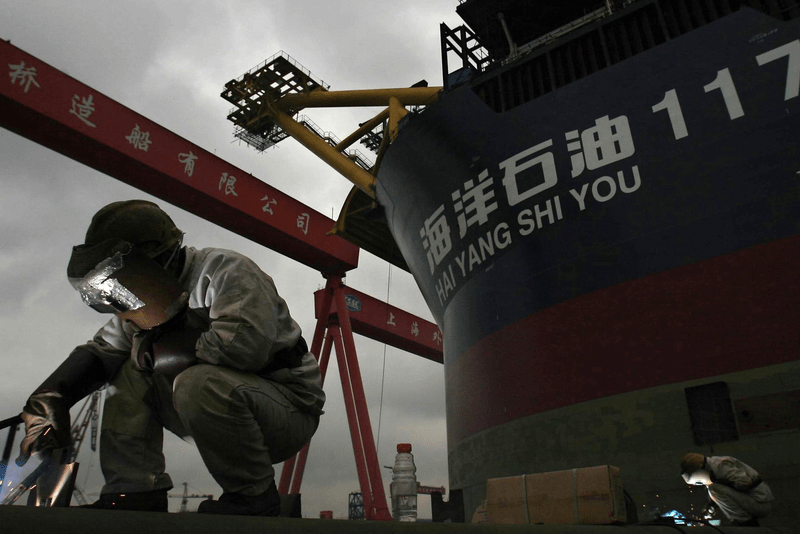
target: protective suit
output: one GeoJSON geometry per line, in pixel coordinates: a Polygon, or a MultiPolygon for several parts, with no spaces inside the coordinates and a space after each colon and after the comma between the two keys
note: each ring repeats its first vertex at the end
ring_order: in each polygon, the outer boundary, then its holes
{"type": "Polygon", "coordinates": [[[710,497],[730,520],[741,523],[764,517],[771,511],[771,502],[775,500],[770,488],[767,483],[762,481],[757,471],[748,465],[733,457],[709,457],[705,460],[712,475],[713,484],[707,486],[710,497]]]}
{"type": "Polygon", "coordinates": [[[693,469],[684,468],[684,479],[691,484],[705,485],[711,499],[727,518],[736,524],[757,526],[759,518],[765,517],[771,510],[774,497],[769,486],[762,479],[755,469],[735,458],[727,456],[713,457],[703,457],[695,452],[684,457],[688,466],[693,464],[693,469]],[[694,455],[699,459],[690,459],[694,455]]]}
{"type": "MultiPolygon", "coordinates": [[[[89,342],[76,348],[67,360],[33,393],[22,415],[26,420],[28,448],[38,435],[29,429],[48,424],[56,429],[55,435],[62,443],[69,430],[68,409],[81,398],[109,381],[102,422],[100,460],[106,483],[101,493],[105,495],[164,493],[173,486],[162,453],[163,427],[195,442],[205,465],[224,491],[223,497],[247,499],[270,494],[270,510],[254,509],[254,514],[275,515],[274,464],[291,457],[309,441],[317,428],[325,398],[321,388],[321,375],[314,356],[308,351],[298,326],[269,276],[249,259],[231,250],[183,248],[185,259],[177,280],[188,295],[187,309],[168,323],[166,331],[140,329],[133,321],[114,316],[89,342]],[[175,373],[155,372],[145,344],[153,342],[152,336],[175,337],[194,348],[193,360],[175,373]]],[[[241,513],[211,509],[212,502],[205,511],[216,513],[241,513]]]]}

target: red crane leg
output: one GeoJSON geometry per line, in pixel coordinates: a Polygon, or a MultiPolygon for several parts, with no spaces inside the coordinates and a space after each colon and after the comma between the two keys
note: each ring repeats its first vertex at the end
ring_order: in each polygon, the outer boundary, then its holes
{"type": "Polygon", "coordinates": [[[319,364],[321,376],[321,385],[324,386],[328,365],[330,360],[330,356],[332,348],[332,339],[333,335],[332,332],[329,332],[325,339],[325,343],[321,354],[319,358],[319,364]]]}
{"type": "MultiPolygon", "coordinates": [[[[296,456],[297,460],[290,493],[295,494],[299,493],[302,482],[310,444],[309,441],[296,456]]],[[[319,357],[319,362],[321,377],[321,383],[324,385],[325,378],[330,357],[332,345],[332,335],[330,332],[326,337],[324,347],[319,357]]]]}
{"type": "MultiPolygon", "coordinates": [[[[318,318],[312,343],[311,350],[320,364],[321,377],[323,384],[327,368],[331,347],[331,331],[326,331],[328,323],[328,313],[321,313],[318,318]],[[324,337],[327,346],[320,354],[324,337]]],[[[303,456],[301,468],[297,462],[298,454],[284,462],[278,491],[282,495],[288,494],[291,485],[291,493],[299,493],[299,489],[302,482],[302,478],[308,451],[308,443],[299,454],[303,456]]],[[[328,279],[322,304],[329,310],[332,302],[333,283],[338,279],[335,276],[328,279]]]]}
{"type": "Polygon", "coordinates": [[[333,297],[333,292],[336,286],[341,285],[342,281],[341,276],[330,275],[327,279],[326,286],[322,298],[322,302],[320,308],[321,312],[317,314],[317,321],[310,351],[319,358],[320,352],[317,352],[321,349],[326,330],[329,325],[329,318],[333,297]]]}
{"type": "Polygon", "coordinates": [[[388,508],[373,435],[361,376],[356,354],[355,345],[346,305],[344,287],[340,285],[334,293],[345,349],[345,354],[352,384],[352,387],[364,449],[369,477],[372,483],[373,496],[375,509],[373,517],[367,517],[376,520],[391,520],[391,515],[388,508]]]}
{"type": "Polygon", "coordinates": [[[363,438],[360,431],[356,412],[354,396],[351,386],[350,374],[347,365],[347,359],[338,326],[333,331],[333,337],[342,385],[346,409],[353,447],[358,477],[362,492],[367,519],[371,519],[373,504],[372,490],[364,456],[363,438]]]}

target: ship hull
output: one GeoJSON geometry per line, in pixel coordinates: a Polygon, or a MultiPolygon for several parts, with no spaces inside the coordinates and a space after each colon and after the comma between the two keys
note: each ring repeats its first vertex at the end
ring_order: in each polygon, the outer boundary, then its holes
{"type": "Polygon", "coordinates": [[[420,114],[409,117],[383,159],[377,193],[395,238],[445,337],[445,376],[451,487],[464,489],[468,515],[483,499],[486,478],[602,464],[621,466],[625,485],[646,510],[655,507],[660,494],[687,499],[674,465],[682,453],[694,449],[744,456],[789,489],[798,482],[797,464],[790,451],[798,436],[796,424],[745,432],[737,419],[734,438],[699,438],[685,392],[696,385],[725,382],[733,408],[748,400],[778,394],[790,420],[795,392],[800,389],[800,284],[796,275],[800,268],[800,102],[796,87],[800,81],[800,26],[746,9],[505,112],[493,112],[467,84],[452,90],[420,114]],[[770,447],[770,460],[754,456],[756,445],[770,447]]]}

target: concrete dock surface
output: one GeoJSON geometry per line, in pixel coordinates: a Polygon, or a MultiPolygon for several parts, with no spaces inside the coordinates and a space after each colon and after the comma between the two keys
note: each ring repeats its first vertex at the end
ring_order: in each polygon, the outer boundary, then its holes
{"type": "Polygon", "coordinates": [[[0,506],[0,531],[4,534],[172,534],[260,534],[271,532],[312,534],[316,533],[333,534],[451,534],[463,532],[474,534],[672,534],[676,532],[699,534],[800,534],[800,527],[714,527],[710,526],[694,527],[671,525],[506,525],[480,524],[413,523],[281,518],[269,518],[213,515],[96,510],[76,508],[40,508],[21,506],[0,506]]]}

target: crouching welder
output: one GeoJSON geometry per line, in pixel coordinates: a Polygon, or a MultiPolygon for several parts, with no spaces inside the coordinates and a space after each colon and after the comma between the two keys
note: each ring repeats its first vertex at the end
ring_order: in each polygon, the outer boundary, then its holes
{"type": "Polygon", "coordinates": [[[718,507],[733,524],[743,526],[759,526],[758,519],[766,517],[771,510],[774,497],[771,490],[755,469],[735,458],[726,456],[708,457],[698,453],[688,453],[681,459],[681,474],[688,485],[706,485],[711,502],[707,510],[711,516],[714,507],[718,507]]]}
{"type": "Polygon", "coordinates": [[[173,487],[162,452],[163,427],[183,438],[192,437],[207,468],[224,492],[218,501],[201,502],[199,513],[255,515],[280,515],[280,501],[275,484],[273,464],[286,460],[302,448],[316,431],[324,402],[319,368],[272,280],[253,261],[233,251],[210,248],[200,250],[182,246],[183,234],[157,205],[140,199],[109,204],[93,217],[83,245],[75,246],[68,267],[68,277],[86,304],[99,311],[116,315],[86,344],[78,346],[29,398],[21,414],[27,430],[21,446],[23,457],[36,449],[68,446],[70,437],[69,408],[83,397],[108,383],[101,430],[100,461],[106,484],[94,508],[167,511],[167,491],[173,487]]]}

